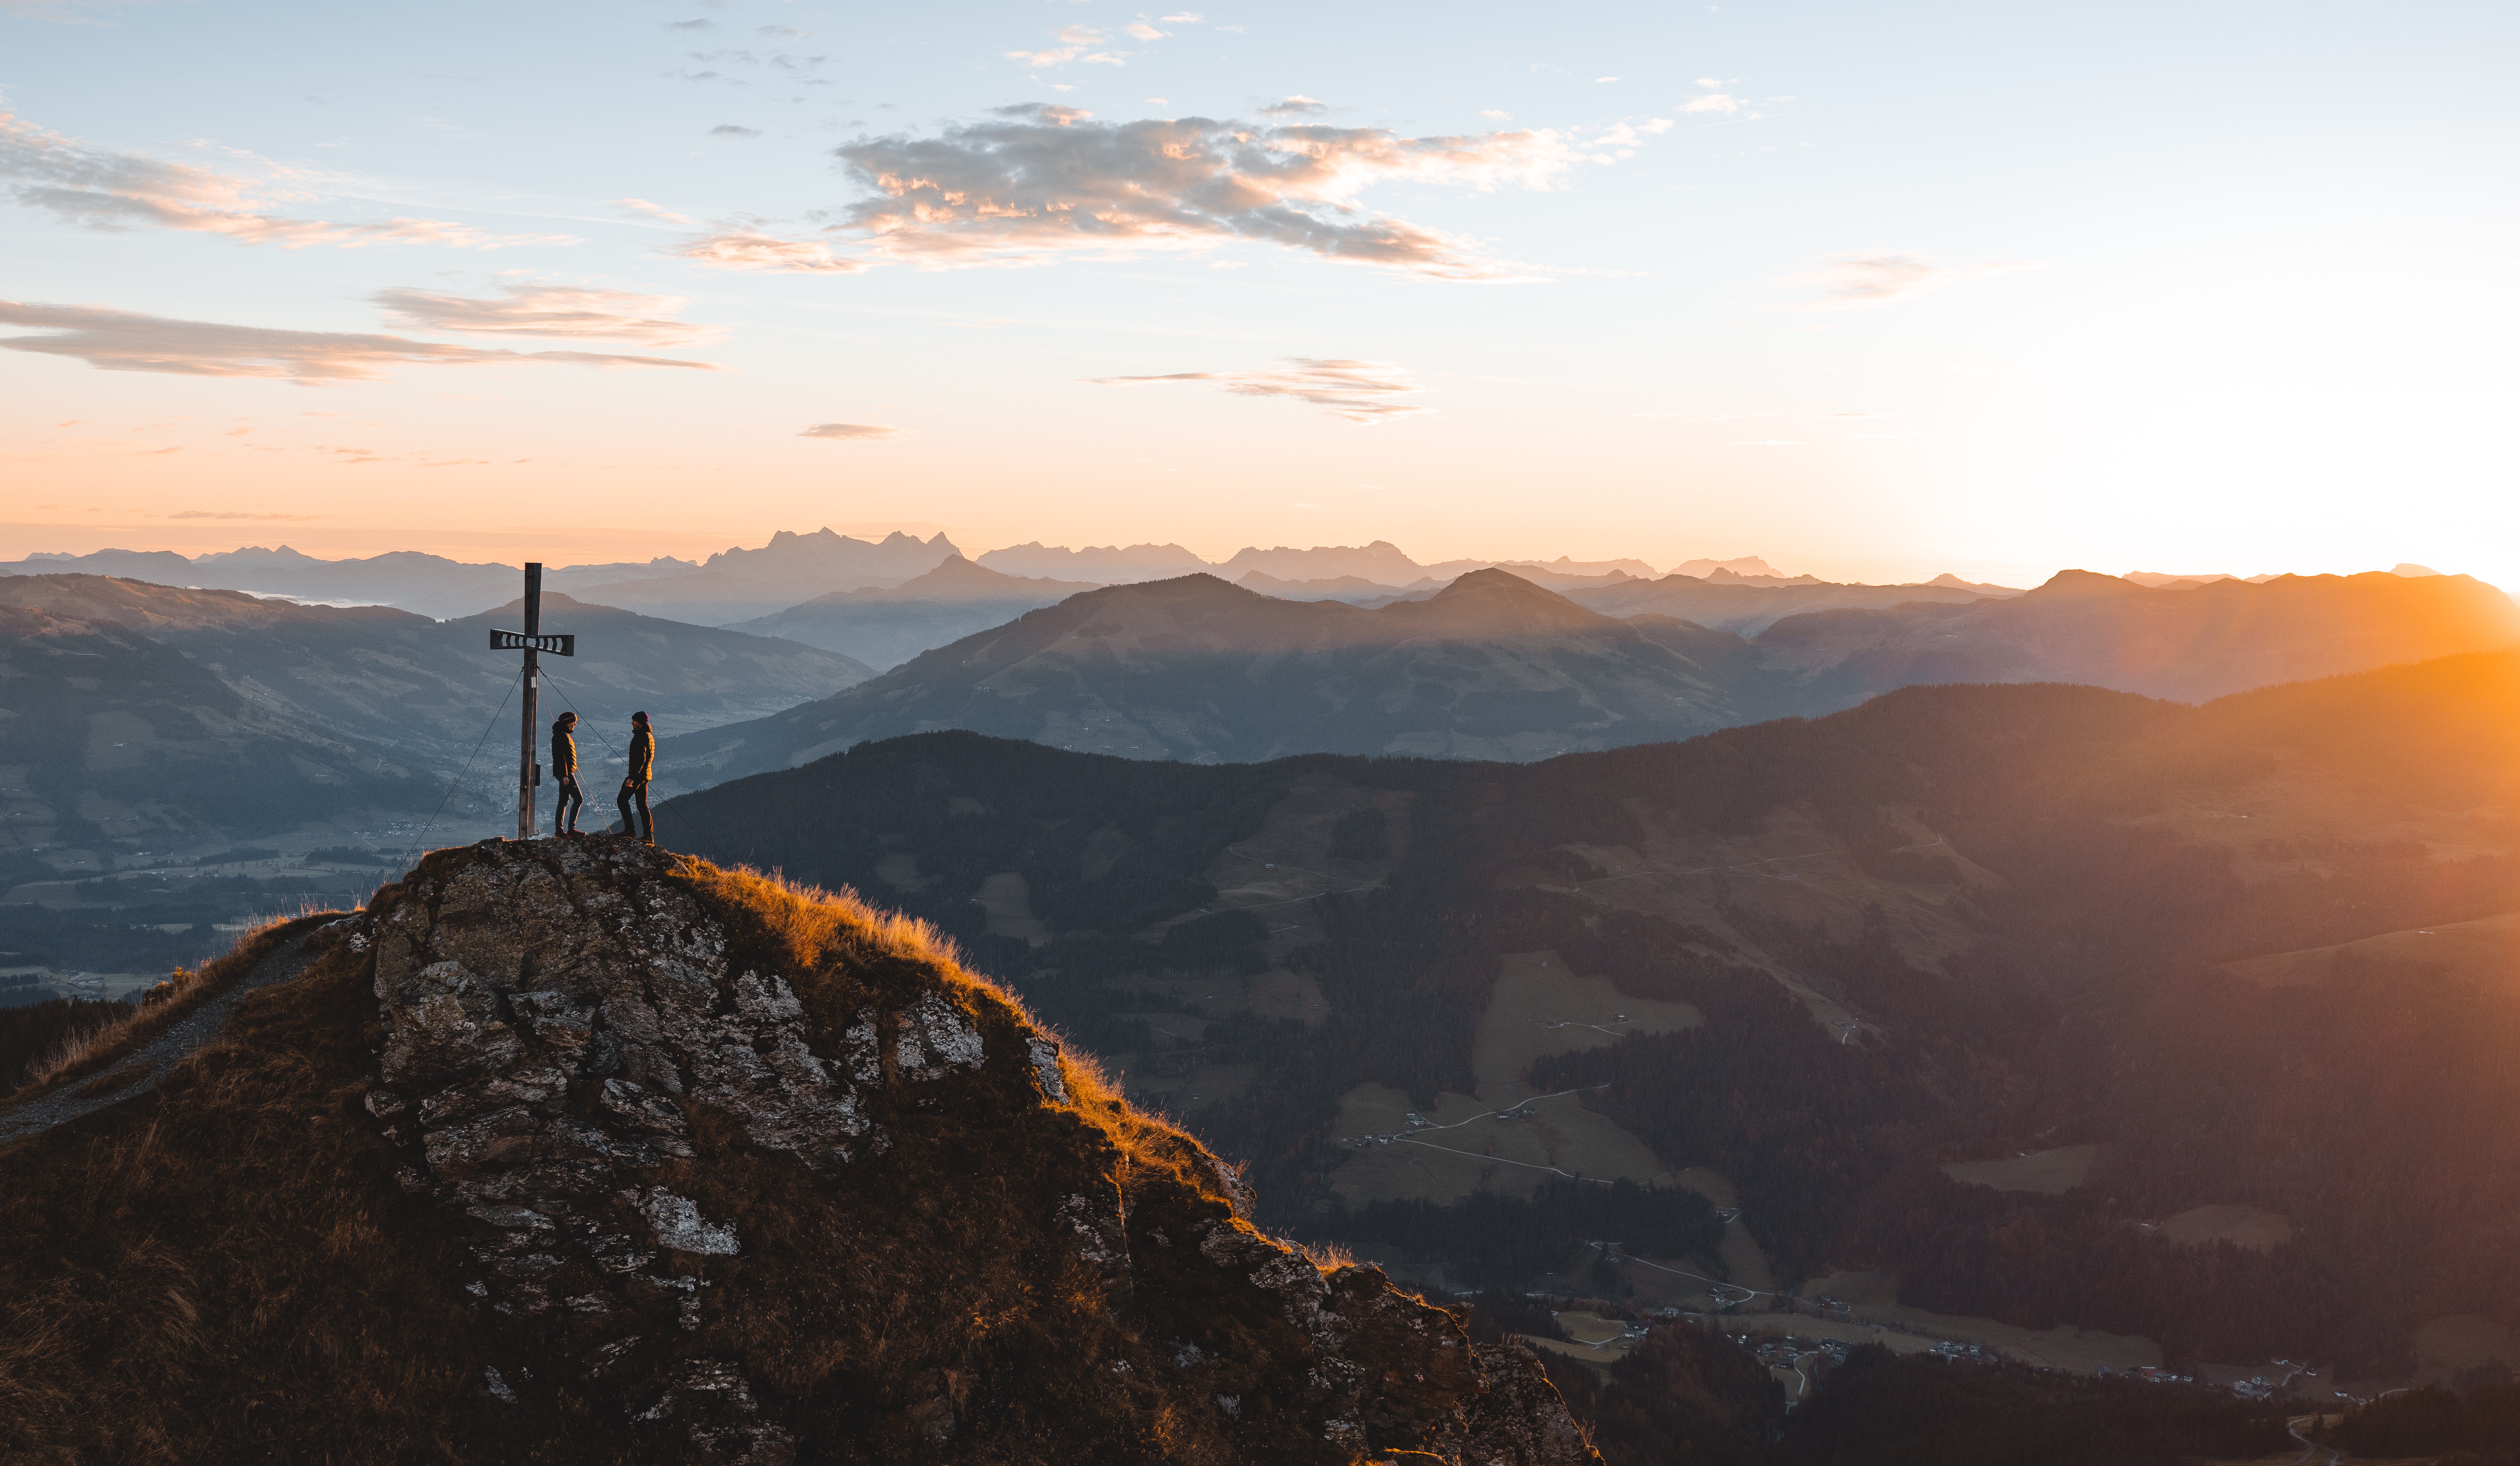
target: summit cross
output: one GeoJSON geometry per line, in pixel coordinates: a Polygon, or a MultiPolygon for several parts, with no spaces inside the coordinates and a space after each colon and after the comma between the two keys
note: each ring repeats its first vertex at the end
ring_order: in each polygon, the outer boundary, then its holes
{"type": "Polygon", "coordinates": [[[528,562],[523,569],[523,632],[490,630],[489,644],[493,650],[521,650],[523,654],[520,757],[518,791],[518,840],[533,839],[536,826],[536,791],[541,776],[536,743],[540,653],[574,656],[574,634],[545,635],[540,632],[541,562],[528,562]]]}

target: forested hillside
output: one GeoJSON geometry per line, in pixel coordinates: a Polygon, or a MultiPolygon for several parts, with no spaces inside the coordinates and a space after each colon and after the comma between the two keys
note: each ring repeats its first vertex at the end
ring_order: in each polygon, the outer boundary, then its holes
{"type": "Polygon", "coordinates": [[[1542,953],[1578,981],[1698,1018],[1522,1060],[1519,1094],[1585,1088],[1580,1103],[1642,1140],[1663,1166],[1723,1172],[1784,1288],[1845,1266],[1894,1272],[1909,1303],[2044,1328],[2060,1321],[2156,1339],[2175,1359],[2319,1355],[2365,1374],[2413,1366],[2409,1331],[2450,1312],[2520,1321],[2520,1276],[2498,1242],[2520,1218],[2520,1094],[2498,1057],[2520,1033],[2520,986],[2488,956],[2408,966],[2327,961],[2310,984],[2271,988],[2234,961],[2482,920],[2520,906],[2513,811],[2520,659],[2503,652],[2276,688],[2193,707],[2059,685],[1911,688],[1841,714],[1526,766],[1318,758],[1217,768],[1128,762],[953,733],[891,740],[668,804],[667,839],[873,895],[937,921],[1052,1020],[1170,1102],[1211,1143],[1251,1160],[1282,1224],[1357,1234],[1353,1105],[1380,1085],[1431,1117],[1450,1095],[1494,1094],[1495,1006],[1542,953]],[[2100,1147],[2082,1184],[2044,1191],[1962,1183],[1944,1165],[2079,1143],[2100,1147]],[[2156,1222],[2207,1205],[2281,1214],[2289,1232],[2272,1247],[2180,1240],[2156,1222]]]}

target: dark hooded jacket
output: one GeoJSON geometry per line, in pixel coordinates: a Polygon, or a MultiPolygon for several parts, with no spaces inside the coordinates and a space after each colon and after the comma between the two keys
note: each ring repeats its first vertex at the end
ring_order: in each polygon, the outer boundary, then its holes
{"type": "Polygon", "coordinates": [[[551,729],[551,769],[555,778],[574,776],[578,768],[578,760],[571,726],[568,722],[556,720],[551,729]]]}
{"type": "Polygon", "coordinates": [[[638,784],[652,781],[653,768],[655,744],[652,730],[647,724],[634,724],[629,744],[627,779],[638,784]]]}

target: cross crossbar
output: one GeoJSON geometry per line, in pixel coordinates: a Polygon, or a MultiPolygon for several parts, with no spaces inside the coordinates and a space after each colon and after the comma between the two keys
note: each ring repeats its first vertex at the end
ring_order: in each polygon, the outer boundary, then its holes
{"type": "Polygon", "coordinates": [[[492,629],[489,634],[489,647],[495,650],[530,650],[543,653],[574,656],[574,634],[535,635],[492,629]]]}

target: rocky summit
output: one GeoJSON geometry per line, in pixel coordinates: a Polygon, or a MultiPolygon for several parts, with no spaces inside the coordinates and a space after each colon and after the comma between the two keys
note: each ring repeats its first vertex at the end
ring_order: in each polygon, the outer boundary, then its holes
{"type": "Polygon", "coordinates": [[[293,939],[322,955],[302,975],[243,998],[228,1030],[145,1096],[88,1114],[0,1152],[12,1245],[69,1234],[96,1278],[147,1265],[150,1278],[88,1290],[0,1379],[26,1399],[146,1390],[127,1370],[183,1382],[118,1443],[77,1409],[29,1413],[5,1440],[48,1458],[202,1459],[261,1437],[291,1458],[323,1459],[328,1433],[360,1460],[1334,1462],[1397,1459],[1526,1466],[1598,1460],[1529,1354],[1471,1342],[1453,1315],[1393,1288],[1376,1268],[1320,1262],[1252,1228],[1241,1178],[1182,1132],[1135,1112],[999,990],[964,971],[925,928],[856,903],[608,837],[440,850],[356,913],[293,939]],[[144,1336],[146,1363],[99,1363],[80,1339],[144,1336]],[[178,1273],[190,1343],[167,1341],[161,1281],[178,1273]],[[108,1212],[150,1236],[142,1250],[89,1237],[108,1212]]]}

